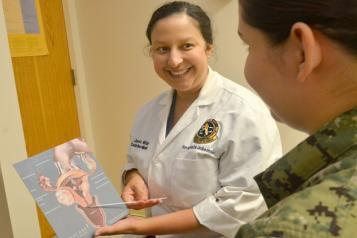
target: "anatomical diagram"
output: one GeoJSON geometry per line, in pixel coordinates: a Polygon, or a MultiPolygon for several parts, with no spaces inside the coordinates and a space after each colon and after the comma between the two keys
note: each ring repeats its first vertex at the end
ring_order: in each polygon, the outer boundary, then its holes
{"type": "Polygon", "coordinates": [[[55,184],[52,183],[49,178],[43,175],[39,174],[39,184],[44,191],[50,192],[54,192],[58,202],[63,205],[68,206],[75,204],[76,211],[84,217],[88,223],[95,227],[106,226],[106,220],[104,210],[99,205],[95,196],[91,195],[90,188],[89,178],[96,170],[96,163],[92,156],[90,149],[85,142],[79,139],[74,139],[70,141],[54,148],[54,152],[53,161],[56,166],[59,175],[55,184]],[[79,161],[82,163],[75,163],[79,161]]]}

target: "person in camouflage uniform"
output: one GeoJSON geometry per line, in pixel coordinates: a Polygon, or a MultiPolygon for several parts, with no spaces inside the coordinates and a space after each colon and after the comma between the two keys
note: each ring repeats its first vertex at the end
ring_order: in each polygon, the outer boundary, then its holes
{"type": "Polygon", "coordinates": [[[297,129],[307,132],[309,137],[255,178],[269,208],[264,214],[240,228],[236,236],[237,238],[264,237],[299,237],[303,238],[316,237],[357,237],[357,0],[300,0],[296,1],[270,0],[239,0],[239,9],[240,17],[238,34],[249,47],[249,53],[245,67],[245,74],[248,82],[269,105],[275,118],[297,129]]]}
{"type": "Polygon", "coordinates": [[[357,211],[357,176],[356,172],[357,164],[357,108],[346,113],[326,125],[316,133],[309,137],[263,173],[255,177],[258,184],[270,209],[255,221],[242,227],[237,237],[341,237],[356,237],[357,211]]]}

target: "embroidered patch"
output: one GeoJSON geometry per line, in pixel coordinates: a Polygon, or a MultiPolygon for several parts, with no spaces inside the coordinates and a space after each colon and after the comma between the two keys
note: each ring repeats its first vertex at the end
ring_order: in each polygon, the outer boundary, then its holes
{"type": "Polygon", "coordinates": [[[147,150],[149,146],[150,143],[149,142],[145,140],[136,139],[131,142],[131,147],[134,147],[140,149],[147,150]]]}
{"type": "Polygon", "coordinates": [[[217,138],[217,134],[219,130],[219,126],[216,120],[214,119],[208,119],[201,127],[197,133],[194,138],[194,142],[198,144],[207,144],[212,142],[216,140],[217,138]]]}

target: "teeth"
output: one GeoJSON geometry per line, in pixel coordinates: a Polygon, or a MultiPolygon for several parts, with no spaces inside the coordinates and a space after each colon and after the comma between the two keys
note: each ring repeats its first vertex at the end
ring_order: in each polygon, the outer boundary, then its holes
{"type": "Polygon", "coordinates": [[[178,76],[186,73],[189,69],[183,69],[185,70],[175,71],[170,71],[171,74],[175,76],[178,76]]]}

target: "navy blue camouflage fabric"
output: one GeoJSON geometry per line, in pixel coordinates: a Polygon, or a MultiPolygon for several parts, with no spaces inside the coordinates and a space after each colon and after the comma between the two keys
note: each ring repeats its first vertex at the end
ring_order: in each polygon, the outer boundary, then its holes
{"type": "Polygon", "coordinates": [[[331,122],[322,127],[318,132],[310,136],[304,141],[262,173],[256,176],[255,179],[259,186],[269,208],[266,212],[255,220],[241,227],[235,238],[268,237],[282,237],[286,238],[299,237],[303,238],[318,237],[343,237],[350,238],[357,237],[357,108],[343,114],[331,122]]]}

